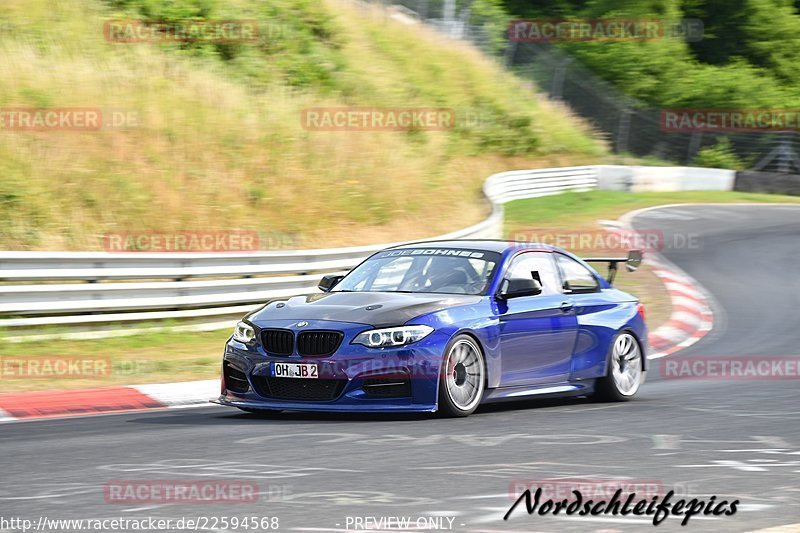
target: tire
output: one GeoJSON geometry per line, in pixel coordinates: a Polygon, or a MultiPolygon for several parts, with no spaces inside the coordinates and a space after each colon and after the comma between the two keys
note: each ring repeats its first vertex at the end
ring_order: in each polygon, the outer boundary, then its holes
{"type": "Polygon", "coordinates": [[[439,397],[438,408],[441,415],[447,417],[465,417],[473,413],[480,404],[485,389],[486,375],[486,367],[482,352],[477,341],[468,335],[461,334],[453,338],[445,352],[439,378],[439,397]]]}
{"type": "Polygon", "coordinates": [[[624,331],[617,334],[614,338],[609,349],[607,375],[597,381],[596,390],[596,398],[605,401],[628,401],[634,398],[646,378],[646,373],[644,369],[644,354],[638,341],[630,332],[624,331]]]}

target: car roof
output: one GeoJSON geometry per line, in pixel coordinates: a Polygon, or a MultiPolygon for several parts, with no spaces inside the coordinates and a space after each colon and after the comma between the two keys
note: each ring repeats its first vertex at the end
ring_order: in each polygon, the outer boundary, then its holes
{"type": "Polygon", "coordinates": [[[517,250],[528,248],[547,252],[558,250],[557,248],[546,244],[516,241],[501,239],[455,239],[451,240],[433,240],[408,243],[391,247],[388,249],[429,248],[434,247],[448,249],[471,249],[491,252],[502,253],[512,249],[517,250]]]}

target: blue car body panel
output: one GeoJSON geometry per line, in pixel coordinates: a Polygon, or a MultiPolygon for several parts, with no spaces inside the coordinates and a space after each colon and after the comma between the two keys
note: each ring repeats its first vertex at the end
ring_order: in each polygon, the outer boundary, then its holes
{"type": "MultiPolygon", "coordinates": [[[[613,288],[594,269],[573,255],[553,247],[536,247],[536,251],[564,253],[590,269],[598,279],[600,291],[576,294],[552,294],[505,300],[495,298],[507,266],[516,255],[532,249],[503,242],[500,258],[484,296],[333,292],[275,300],[243,319],[256,329],[256,340],[248,345],[229,338],[224,351],[222,393],[216,403],[248,409],[338,411],[430,412],[437,409],[441,368],[448,343],[458,334],[468,334],[478,341],[486,364],[486,387],[483,403],[547,394],[588,394],[593,392],[595,380],[607,375],[610,345],[620,331],[630,331],[638,340],[644,354],[646,347],[647,330],[635,297],[613,288]],[[342,388],[333,398],[321,400],[272,398],[264,386],[275,362],[317,363],[320,377],[342,388]],[[259,338],[264,328],[299,332],[322,330],[343,332],[342,342],[332,355],[321,357],[301,357],[295,351],[290,355],[268,354],[259,338]],[[434,331],[419,341],[399,347],[371,348],[351,342],[359,333],[379,327],[407,325],[429,325],[434,331]],[[407,380],[411,391],[402,397],[380,397],[368,384],[382,376],[407,380]],[[225,375],[246,376],[247,384],[239,383],[237,392],[227,385],[225,375]],[[402,323],[389,323],[395,316],[402,316],[402,323]]],[[[465,246],[460,240],[434,246],[465,246]]],[[[470,247],[478,247],[484,241],[473,241],[470,247]]]]}

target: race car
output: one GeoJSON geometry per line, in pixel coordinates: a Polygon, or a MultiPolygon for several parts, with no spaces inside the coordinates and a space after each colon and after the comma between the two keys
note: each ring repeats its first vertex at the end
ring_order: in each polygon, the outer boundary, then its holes
{"type": "Polygon", "coordinates": [[[641,252],[631,250],[627,258],[580,258],[564,250],[544,244],[488,240],[419,241],[378,251],[344,275],[325,275],[319,285],[320,293],[275,299],[240,320],[226,345],[222,366],[222,392],[214,402],[252,412],[280,410],[386,412],[439,412],[447,416],[468,416],[484,403],[540,397],[595,395],[605,400],[622,401],[633,398],[645,380],[647,366],[644,309],[637,298],[610,285],[621,262],[632,272],[641,262],[641,252]],[[608,280],[588,264],[594,262],[608,263],[608,280]]]}

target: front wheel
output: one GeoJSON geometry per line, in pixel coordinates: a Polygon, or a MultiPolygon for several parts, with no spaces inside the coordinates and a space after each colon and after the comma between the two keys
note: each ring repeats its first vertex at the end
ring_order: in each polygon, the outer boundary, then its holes
{"type": "Polygon", "coordinates": [[[644,354],[636,338],[628,332],[622,332],[615,337],[610,350],[608,372],[606,376],[598,380],[597,389],[597,396],[601,399],[611,401],[627,401],[634,397],[645,380],[644,363],[644,354]]]}
{"type": "Polygon", "coordinates": [[[466,417],[476,410],[482,398],[485,386],[486,374],[482,353],[476,341],[468,335],[459,335],[454,338],[446,352],[440,374],[439,397],[439,410],[444,416],[457,417],[466,417]]]}

